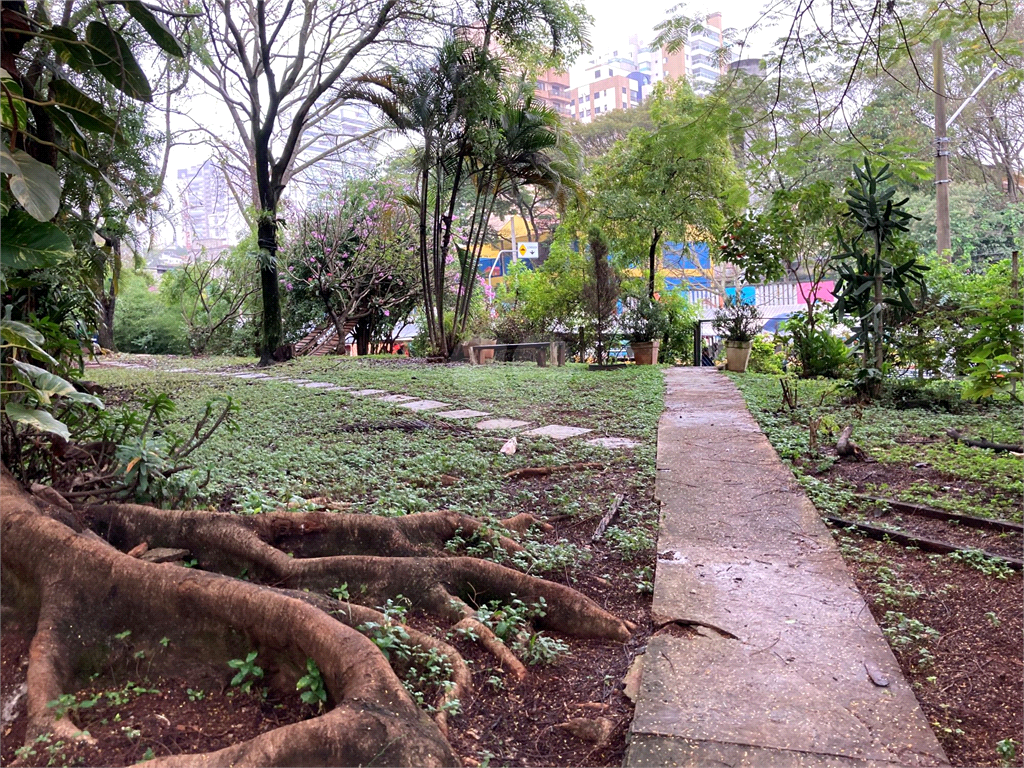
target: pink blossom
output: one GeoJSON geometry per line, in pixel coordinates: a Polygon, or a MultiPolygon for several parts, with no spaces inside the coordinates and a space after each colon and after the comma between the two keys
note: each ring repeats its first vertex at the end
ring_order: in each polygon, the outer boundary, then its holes
{"type": "Polygon", "coordinates": [[[390,311],[388,310],[384,310],[384,313],[383,311],[384,316],[389,317],[390,315],[390,311]]]}
{"type": "Polygon", "coordinates": [[[293,289],[293,284],[290,282],[286,284],[286,288],[288,291],[292,291],[293,289]]]}

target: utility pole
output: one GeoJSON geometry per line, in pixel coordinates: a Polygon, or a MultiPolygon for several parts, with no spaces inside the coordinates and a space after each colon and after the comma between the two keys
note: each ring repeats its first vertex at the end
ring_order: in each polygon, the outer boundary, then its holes
{"type": "Polygon", "coordinates": [[[949,207],[949,141],[947,135],[946,110],[946,99],[942,44],[940,38],[933,41],[933,57],[935,104],[935,135],[936,150],[935,173],[936,197],[936,245],[939,256],[951,260],[951,241],[949,207]]]}

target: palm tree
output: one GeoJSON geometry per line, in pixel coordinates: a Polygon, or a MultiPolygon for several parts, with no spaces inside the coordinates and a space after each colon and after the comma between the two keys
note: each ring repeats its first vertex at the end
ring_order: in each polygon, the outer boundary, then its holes
{"type": "Polygon", "coordinates": [[[431,62],[404,79],[397,72],[371,80],[390,94],[386,104],[379,103],[395,129],[420,137],[415,159],[417,175],[416,191],[404,199],[418,211],[420,268],[428,331],[435,354],[447,358],[466,329],[481,251],[491,233],[488,225],[498,199],[517,201],[524,187],[545,189],[560,205],[580,193],[581,151],[562,129],[557,114],[534,103],[532,95],[522,84],[501,91],[502,66],[486,48],[453,37],[444,42],[431,62]],[[449,317],[445,309],[454,291],[454,304],[449,317]],[[457,262],[457,273],[448,266],[457,262]]]}

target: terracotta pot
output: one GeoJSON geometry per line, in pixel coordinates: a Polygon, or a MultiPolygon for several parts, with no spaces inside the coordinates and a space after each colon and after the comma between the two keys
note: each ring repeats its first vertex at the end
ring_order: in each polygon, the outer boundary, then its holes
{"type": "Polygon", "coordinates": [[[747,368],[752,346],[752,341],[727,341],[725,343],[727,360],[726,365],[727,370],[735,372],[745,372],[747,368]]]}
{"type": "Polygon", "coordinates": [[[660,340],[656,340],[651,342],[631,342],[630,346],[633,352],[634,362],[638,365],[650,365],[657,364],[659,350],[660,340]]]}

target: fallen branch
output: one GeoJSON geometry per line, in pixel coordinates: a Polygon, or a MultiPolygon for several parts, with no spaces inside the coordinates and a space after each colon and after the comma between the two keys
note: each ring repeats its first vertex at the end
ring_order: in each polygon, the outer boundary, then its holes
{"type": "Polygon", "coordinates": [[[956,442],[960,442],[967,446],[1003,452],[1024,453],[1024,445],[1020,444],[1009,444],[993,442],[983,439],[968,438],[954,428],[950,428],[946,430],[946,434],[956,442]]]}
{"type": "Polygon", "coordinates": [[[505,474],[505,477],[509,479],[515,479],[527,477],[538,477],[547,476],[556,473],[571,471],[603,470],[606,465],[596,462],[584,462],[580,463],[572,463],[563,465],[539,467],[528,467],[515,469],[505,474]]]}
{"type": "Polygon", "coordinates": [[[607,527],[615,517],[617,515],[620,505],[624,498],[624,494],[616,494],[614,501],[611,507],[601,519],[592,537],[592,542],[597,542],[601,537],[607,527]]]}
{"type": "Polygon", "coordinates": [[[836,448],[837,454],[841,457],[852,457],[858,461],[865,461],[866,455],[862,448],[850,439],[852,432],[852,424],[847,426],[841,431],[836,444],[836,448]]]}

